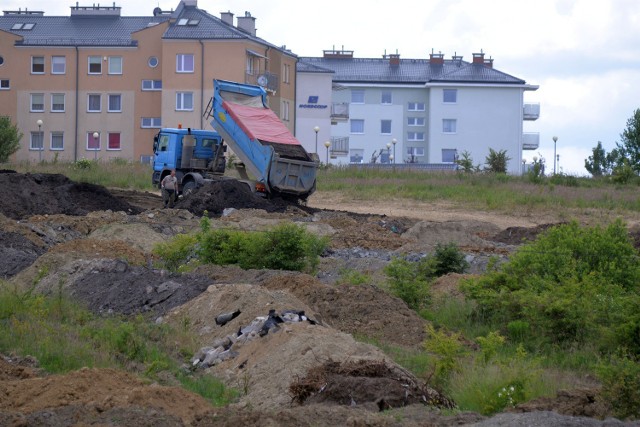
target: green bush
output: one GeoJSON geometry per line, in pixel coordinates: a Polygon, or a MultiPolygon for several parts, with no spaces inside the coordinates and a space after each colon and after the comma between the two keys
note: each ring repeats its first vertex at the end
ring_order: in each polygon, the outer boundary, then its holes
{"type": "Polygon", "coordinates": [[[193,234],[177,234],[172,240],[158,244],[154,247],[153,252],[156,255],[160,257],[164,264],[165,268],[171,271],[176,271],[183,265],[187,263],[190,259],[196,255],[196,249],[197,237],[193,234]]]}
{"type": "Polygon", "coordinates": [[[640,265],[637,252],[631,244],[623,222],[617,221],[606,227],[582,227],[574,222],[550,229],[534,242],[524,245],[504,264],[496,271],[463,283],[462,288],[466,295],[477,302],[476,314],[499,323],[508,325],[509,334],[520,335],[530,331],[529,342],[539,339],[546,344],[569,346],[573,344],[593,343],[604,352],[616,345],[627,345],[634,354],[640,354],[640,339],[637,335],[640,328],[640,316],[636,314],[640,298],[638,291],[640,284],[640,265]]]}
{"type": "Polygon", "coordinates": [[[427,258],[423,261],[432,268],[430,274],[434,277],[439,277],[451,273],[463,273],[469,268],[469,263],[466,261],[464,253],[461,252],[457,244],[452,242],[447,244],[437,244],[433,256],[427,258]]]}
{"type": "Polygon", "coordinates": [[[383,269],[387,277],[387,283],[392,294],[401,299],[411,308],[418,311],[429,303],[429,281],[419,270],[417,263],[413,263],[401,258],[395,258],[383,269]]]}
{"type": "Polygon", "coordinates": [[[436,330],[430,323],[426,327],[427,337],[423,344],[425,350],[434,355],[436,359],[434,370],[433,383],[438,387],[445,387],[448,382],[450,377],[454,372],[458,372],[460,369],[461,358],[467,354],[461,341],[461,333],[447,333],[444,329],[436,330]]]}
{"type": "Polygon", "coordinates": [[[71,164],[72,169],[79,170],[88,170],[92,169],[96,167],[96,162],[92,160],[86,158],[82,158],[71,164]]]}
{"type": "Polygon", "coordinates": [[[640,360],[636,357],[623,354],[619,355],[613,356],[609,362],[600,364],[597,370],[598,376],[603,385],[602,396],[607,404],[611,405],[615,416],[623,419],[628,418],[640,419],[640,360]]]}

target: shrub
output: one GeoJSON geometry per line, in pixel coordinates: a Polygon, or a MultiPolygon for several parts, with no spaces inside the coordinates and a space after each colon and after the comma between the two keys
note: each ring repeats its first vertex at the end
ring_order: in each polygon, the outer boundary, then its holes
{"type": "Polygon", "coordinates": [[[96,166],[96,162],[85,158],[81,158],[72,164],[72,168],[76,170],[88,170],[92,169],[96,166]]]}
{"type": "Polygon", "coordinates": [[[339,277],[337,282],[338,284],[357,285],[363,285],[369,283],[370,277],[366,274],[353,269],[346,268],[339,271],[339,277]]]}
{"type": "Polygon", "coordinates": [[[417,263],[413,263],[401,258],[395,258],[383,269],[389,280],[387,280],[391,293],[404,301],[411,309],[418,310],[428,304],[429,300],[429,283],[426,277],[420,274],[417,263]]]}
{"type": "Polygon", "coordinates": [[[508,161],[512,159],[506,155],[507,150],[503,150],[497,151],[489,147],[489,155],[485,158],[486,169],[488,172],[499,173],[503,174],[506,173],[508,161]]]}
{"type": "Polygon", "coordinates": [[[171,271],[177,271],[179,267],[185,264],[196,255],[196,250],[195,246],[197,241],[196,235],[192,234],[179,234],[169,241],[160,243],[153,248],[153,253],[161,258],[164,264],[165,268],[171,271]]]}
{"type": "Polygon", "coordinates": [[[640,362],[637,358],[626,354],[613,356],[609,362],[605,364],[600,364],[597,370],[597,374],[603,385],[602,392],[602,396],[607,403],[612,407],[615,416],[623,419],[631,417],[634,418],[640,418],[640,362]]]}
{"type": "Polygon", "coordinates": [[[468,269],[469,264],[466,260],[465,254],[461,252],[457,244],[452,242],[447,244],[437,244],[433,256],[424,261],[431,266],[431,275],[434,277],[439,277],[451,273],[463,273],[468,269]]]}
{"type": "Polygon", "coordinates": [[[10,156],[20,148],[19,142],[23,135],[19,130],[17,125],[12,124],[10,118],[6,116],[0,116],[0,163],[7,162],[10,156]]]}
{"type": "Polygon", "coordinates": [[[435,363],[434,374],[434,385],[444,387],[447,383],[451,374],[460,370],[460,359],[467,354],[461,342],[461,333],[448,333],[443,330],[436,330],[430,323],[426,327],[427,337],[423,345],[426,350],[434,355],[437,359],[435,363]]]}

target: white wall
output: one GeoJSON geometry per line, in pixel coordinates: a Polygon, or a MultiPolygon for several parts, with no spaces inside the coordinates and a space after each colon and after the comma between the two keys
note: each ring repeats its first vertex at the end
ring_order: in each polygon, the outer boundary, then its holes
{"type": "Polygon", "coordinates": [[[297,75],[296,112],[296,119],[295,136],[310,154],[316,151],[315,147],[316,135],[313,127],[317,126],[320,128],[317,139],[318,143],[318,150],[321,159],[325,159],[324,155],[325,151],[324,142],[331,139],[332,131],[331,125],[332,87],[332,73],[303,73],[299,72],[297,75]],[[313,97],[318,96],[317,104],[309,103],[309,96],[313,97]],[[309,108],[312,104],[321,108],[309,108]]]}

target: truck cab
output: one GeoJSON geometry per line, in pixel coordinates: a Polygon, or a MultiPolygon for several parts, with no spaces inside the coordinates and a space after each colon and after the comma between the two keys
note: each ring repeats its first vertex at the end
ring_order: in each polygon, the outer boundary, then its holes
{"type": "Polygon", "coordinates": [[[224,174],[225,168],[225,148],[221,135],[214,131],[185,128],[178,128],[163,128],[154,138],[154,159],[152,181],[153,185],[159,187],[162,180],[172,169],[176,169],[176,177],[178,178],[179,192],[188,193],[201,185],[204,181],[224,174]]]}

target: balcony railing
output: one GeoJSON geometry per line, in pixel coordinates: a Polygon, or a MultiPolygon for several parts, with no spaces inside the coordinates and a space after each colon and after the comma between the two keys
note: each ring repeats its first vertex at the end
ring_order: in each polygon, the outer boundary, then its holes
{"type": "Polygon", "coordinates": [[[279,76],[270,72],[262,70],[253,70],[245,72],[245,83],[254,85],[258,85],[264,87],[267,91],[276,92],[279,90],[279,76]]]}
{"type": "Polygon", "coordinates": [[[524,104],[523,109],[523,119],[526,120],[536,120],[539,118],[540,114],[540,104],[536,103],[531,103],[527,104],[524,104]]]}
{"type": "Polygon", "coordinates": [[[349,119],[349,103],[333,103],[331,109],[331,118],[332,122],[345,121],[349,119]]]}
{"type": "Polygon", "coordinates": [[[534,150],[538,148],[539,146],[539,141],[540,137],[539,133],[523,133],[522,143],[523,141],[522,148],[524,150],[534,150]]]}
{"type": "Polygon", "coordinates": [[[332,137],[331,140],[330,153],[332,157],[343,156],[347,156],[349,153],[349,137],[332,137]]]}

